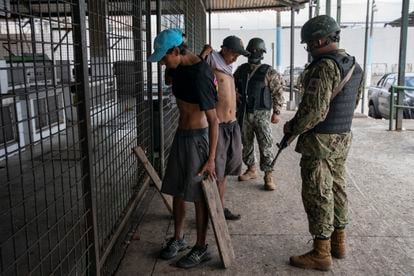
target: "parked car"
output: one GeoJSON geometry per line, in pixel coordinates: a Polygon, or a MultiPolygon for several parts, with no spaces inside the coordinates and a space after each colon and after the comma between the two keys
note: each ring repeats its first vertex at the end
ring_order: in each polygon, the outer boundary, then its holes
{"type": "MultiPolygon", "coordinates": [[[[388,73],[383,76],[378,82],[376,86],[369,87],[368,92],[368,101],[369,109],[368,116],[375,118],[382,118],[389,119],[390,110],[389,110],[391,86],[397,84],[398,74],[396,73],[388,73]]],[[[404,96],[403,105],[414,106],[414,90],[404,90],[404,96]]],[[[405,78],[405,82],[404,86],[410,87],[414,87],[414,73],[406,73],[405,78]]],[[[405,118],[410,118],[414,119],[414,110],[408,109],[404,109],[403,113],[405,118]]]]}

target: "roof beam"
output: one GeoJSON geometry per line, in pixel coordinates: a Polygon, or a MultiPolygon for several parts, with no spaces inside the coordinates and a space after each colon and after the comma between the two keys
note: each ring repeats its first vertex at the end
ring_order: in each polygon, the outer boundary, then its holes
{"type": "Polygon", "coordinates": [[[203,0],[198,0],[201,4],[205,12],[208,12],[206,8],[205,4],[203,0]]]}
{"type": "Polygon", "coordinates": [[[211,9],[212,12],[223,12],[242,11],[248,11],[261,10],[265,10],[274,9],[285,10],[290,9],[291,6],[279,5],[271,5],[267,6],[261,6],[256,8],[248,7],[244,7],[228,9],[224,8],[220,9],[211,9]]]}
{"type": "Polygon", "coordinates": [[[287,6],[292,6],[295,1],[289,0],[280,0],[277,2],[279,2],[284,5],[287,6]]]}
{"type": "Polygon", "coordinates": [[[306,2],[303,2],[301,3],[296,0],[279,0],[277,1],[284,5],[291,7],[297,7],[304,4],[306,2]]]}
{"type": "Polygon", "coordinates": [[[270,10],[290,10],[291,7],[298,8],[302,8],[304,4],[311,0],[272,0],[273,3],[267,4],[264,3],[268,1],[256,1],[254,5],[250,3],[246,6],[241,4],[236,1],[231,1],[231,3],[224,4],[223,3],[222,0],[203,0],[206,11],[208,11],[211,9],[212,12],[220,12],[243,11],[266,10],[272,9],[270,10]],[[223,5],[219,5],[219,3],[223,4],[223,5]]]}

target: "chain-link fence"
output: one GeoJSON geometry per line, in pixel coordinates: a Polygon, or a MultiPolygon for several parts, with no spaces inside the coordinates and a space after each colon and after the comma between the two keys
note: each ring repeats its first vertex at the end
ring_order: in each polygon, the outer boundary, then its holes
{"type": "MultiPolygon", "coordinates": [[[[169,88],[162,83],[162,104],[157,103],[157,79],[146,59],[154,36],[150,27],[156,23],[154,16],[156,1],[107,0],[0,0],[0,221],[0,275],[58,275],[111,274],[123,252],[114,249],[119,241],[124,239],[129,216],[146,189],[148,181],[144,171],[130,150],[139,144],[145,149],[151,161],[156,155],[154,151],[156,136],[163,130],[162,144],[157,146],[166,159],[177,123],[178,112],[169,88]],[[162,119],[155,117],[157,105],[163,109],[162,119]]],[[[160,3],[162,28],[181,27],[188,34],[188,44],[198,53],[205,42],[205,12],[200,2],[187,0],[170,1],[164,0],[160,3]]]]}
{"type": "Polygon", "coordinates": [[[73,32],[78,26],[73,20],[73,10],[77,8],[70,2],[59,1],[51,5],[45,5],[37,1],[8,1],[1,9],[0,54],[1,97],[0,112],[1,121],[0,170],[0,210],[1,275],[24,275],[67,274],[74,273],[85,274],[88,270],[92,241],[92,228],[88,226],[91,210],[87,207],[91,203],[90,185],[84,185],[85,172],[82,167],[82,162],[86,157],[82,151],[82,138],[79,137],[81,121],[72,119],[77,115],[76,108],[81,105],[73,95],[81,92],[76,85],[77,81],[73,76],[73,71],[76,67],[73,57],[74,42],[71,38],[73,32]]]}

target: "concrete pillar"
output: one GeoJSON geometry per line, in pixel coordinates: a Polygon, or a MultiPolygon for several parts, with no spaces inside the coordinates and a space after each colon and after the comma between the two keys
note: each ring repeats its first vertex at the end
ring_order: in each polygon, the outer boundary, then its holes
{"type": "Polygon", "coordinates": [[[287,110],[295,110],[296,108],[296,104],[294,100],[294,90],[293,92],[294,84],[294,47],[295,43],[294,39],[295,23],[295,10],[293,6],[291,9],[291,16],[290,43],[290,83],[289,96],[289,100],[287,103],[287,110]]]}
{"type": "Polygon", "coordinates": [[[320,0],[316,0],[315,17],[316,16],[320,15],[320,0]]]}
{"type": "Polygon", "coordinates": [[[373,0],[371,8],[371,15],[369,32],[367,44],[367,56],[366,75],[366,85],[368,88],[371,84],[372,72],[372,54],[373,34],[373,30],[374,12],[375,0],[373,0]]]}
{"type": "MultiPolygon", "coordinates": [[[[312,2],[314,1],[310,1],[309,4],[309,21],[313,16],[313,4],[312,2]]],[[[308,51],[308,56],[307,60],[309,64],[312,60],[312,57],[310,53],[308,51]]]]}
{"type": "Polygon", "coordinates": [[[210,46],[212,42],[212,38],[211,25],[211,8],[208,13],[208,19],[209,17],[208,23],[209,21],[208,28],[208,32],[209,36],[208,38],[209,44],[210,46]]]}
{"type": "Polygon", "coordinates": [[[281,18],[281,14],[278,10],[276,14],[277,15],[276,22],[276,54],[275,56],[276,60],[275,62],[276,66],[276,70],[279,72],[281,72],[281,43],[282,35],[281,18]]]}
{"type": "Polygon", "coordinates": [[[326,10],[325,14],[329,16],[331,16],[331,0],[326,0],[326,10]]]}
{"type": "Polygon", "coordinates": [[[364,75],[364,79],[363,83],[364,89],[362,94],[361,105],[361,113],[363,114],[368,111],[365,108],[365,96],[367,93],[367,67],[367,59],[368,45],[369,41],[368,40],[369,20],[369,14],[370,4],[370,0],[367,0],[366,22],[365,38],[364,55],[364,63],[363,67],[364,75]]]}
{"type": "Polygon", "coordinates": [[[339,26],[341,26],[341,2],[342,2],[341,0],[337,0],[337,9],[336,20],[339,26]]]}

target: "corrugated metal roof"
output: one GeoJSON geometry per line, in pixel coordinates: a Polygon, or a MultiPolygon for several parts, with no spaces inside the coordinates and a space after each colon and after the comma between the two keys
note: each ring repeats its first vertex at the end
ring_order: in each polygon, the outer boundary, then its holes
{"type": "Polygon", "coordinates": [[[207,11],[217,12],[221,11],[225,12],[236,11],[259,10],[283,10],[290,9],[291,6],[300,6],[310,1],[308,0],[202,0],[207,11]]]}

